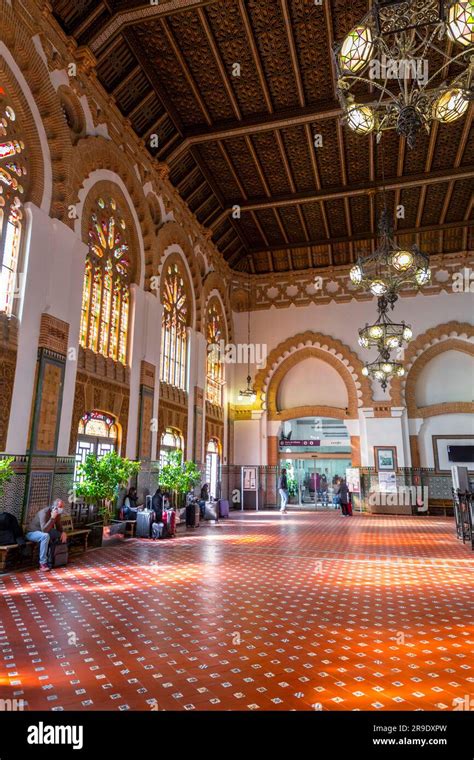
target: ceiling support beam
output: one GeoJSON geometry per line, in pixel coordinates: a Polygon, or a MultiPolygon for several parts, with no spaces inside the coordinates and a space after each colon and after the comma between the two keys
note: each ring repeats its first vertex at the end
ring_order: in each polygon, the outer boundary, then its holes
{"type": "MultiPolygon", "coordinates": [[[[323,246],[327,246],[329,242],[336,243],[343,243],[347,244],[358,241],[376,239],[378,234],[360,233],[350,236],[329,239],[324,238],[313,240],[303,241],[289,244],[283,243],[262,248],[249,248],[249,254],[261,254],[270,251],[282,251],[288,248],[293,249],[303,248],[307,246],[314,247],[323,246]]],[[[417,233],[436,232],[443,230],[474,227],[474,221],[470,221],[466,213],[467,218],[463,221],[450,222],[443,225],[428,225],[420,228],[415,227],[397,230],[394,234],[396,238],[403,235],[416,235],[417,233]]]]}

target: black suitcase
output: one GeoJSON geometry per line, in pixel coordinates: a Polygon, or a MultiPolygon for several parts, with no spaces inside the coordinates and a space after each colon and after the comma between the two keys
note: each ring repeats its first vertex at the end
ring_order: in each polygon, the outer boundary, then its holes
{"type": "Polygon", "coordinates": [[[154,516],[154,512],[145,510],[137,511],[136,533],[136,537],[141,538],[149,538],[151,534],[151,529],[152,521],[154,516]]]}
{"type": "Polygon", "coordinates": [[[186,508],[186,525],[189,527],[198,527],[200,519],[200,513],[199,504],[191,503],[186,508]]]}
{"type": "Polygon", "coordinates": [[[48,563],[51,568],[56,568],[66,566],[68,561],[68,547],[67,543],[61,543],[50,544],[49,551],[49,561],[48,563]]]}

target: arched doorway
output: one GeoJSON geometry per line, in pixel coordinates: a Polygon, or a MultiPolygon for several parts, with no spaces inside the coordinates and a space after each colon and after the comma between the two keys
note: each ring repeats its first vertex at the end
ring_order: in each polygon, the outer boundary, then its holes
{"type": "Polygon", "coordinates": [[[206,481],[209,485],[209,492],[211,496],[219,498],[220,494],[220,459],[219,450],[220,452],[219,441],[216,439],[210,439],[206,451],[206,474],[205,472],[206,481]]]}
{"type": "Polygon", "coordinates": [[[346,468],[351,467],[352,461],[351,439],[343,419],[324,417],[299,417],[282,422],[278,438],[279,469],[286,468],[290,498],[288,507],[294,506],[314,510],[336,509],[337,505],[334,497],[337,483],[346,473],[346,468]]]}
{"type": "Polygon", "coordinates": [[[99,458],[112,451],[119,451],[119,426],[114,416],[108,414],[97,410],[93,410],[84,414],[79,423],[75,459],[75,471],[74,480],[77,480],[77,470],[78,466],[84,463],[87,456],[92,454],[99,458]]]}

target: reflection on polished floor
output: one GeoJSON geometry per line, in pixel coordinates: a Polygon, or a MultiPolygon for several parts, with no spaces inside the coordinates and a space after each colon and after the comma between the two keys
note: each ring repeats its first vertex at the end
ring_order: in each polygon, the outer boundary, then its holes
{"type": "Polygon", "coordinates": [[[2,698],[26,699],[28,710],[395,710],[450,710],[474,696],[472,553],[455,540],[453,522],[447,519],[355,515],[348,519],[332,512],[279,514],[231,513],[231,519],[214,526],[206,525],[179,539],[158,542],[131,540],[122,547],[92,551],[69,566],[44,575],[32,570],[0,578],[1,605],[0,630],[2,698]]]}

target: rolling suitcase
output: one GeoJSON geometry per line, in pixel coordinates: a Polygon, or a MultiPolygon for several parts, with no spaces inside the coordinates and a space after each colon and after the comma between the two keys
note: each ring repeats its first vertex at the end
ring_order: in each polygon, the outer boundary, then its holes
{"type": "Polygon", "coordinates": [[[200,515],[199,504],[191,503],[186,508],[186,525],[189,527],[198,527],[199,525],[200,515]]]}
{"type": "Polygon", "coordinates": [[[136,537],[141,538],[149,538],[151,534],[151,527],[154,514],[152,511],[145,510],[137,511],[136,533],[136,537]]]}
{"type": "Polygon", "coordinates": [[[170,538],[175,536],[176,530],[176,513],[171,509],[163,509],[163,527],[162,538],[170,538]]]}
{"type": "Polygon", "coordinates": [[[50,544],[49,551],[49,559],[48,563],[51,568],[56,568],[66,566],[68,561],[68,547],[67,543],[58,543],[50,544]]]}

